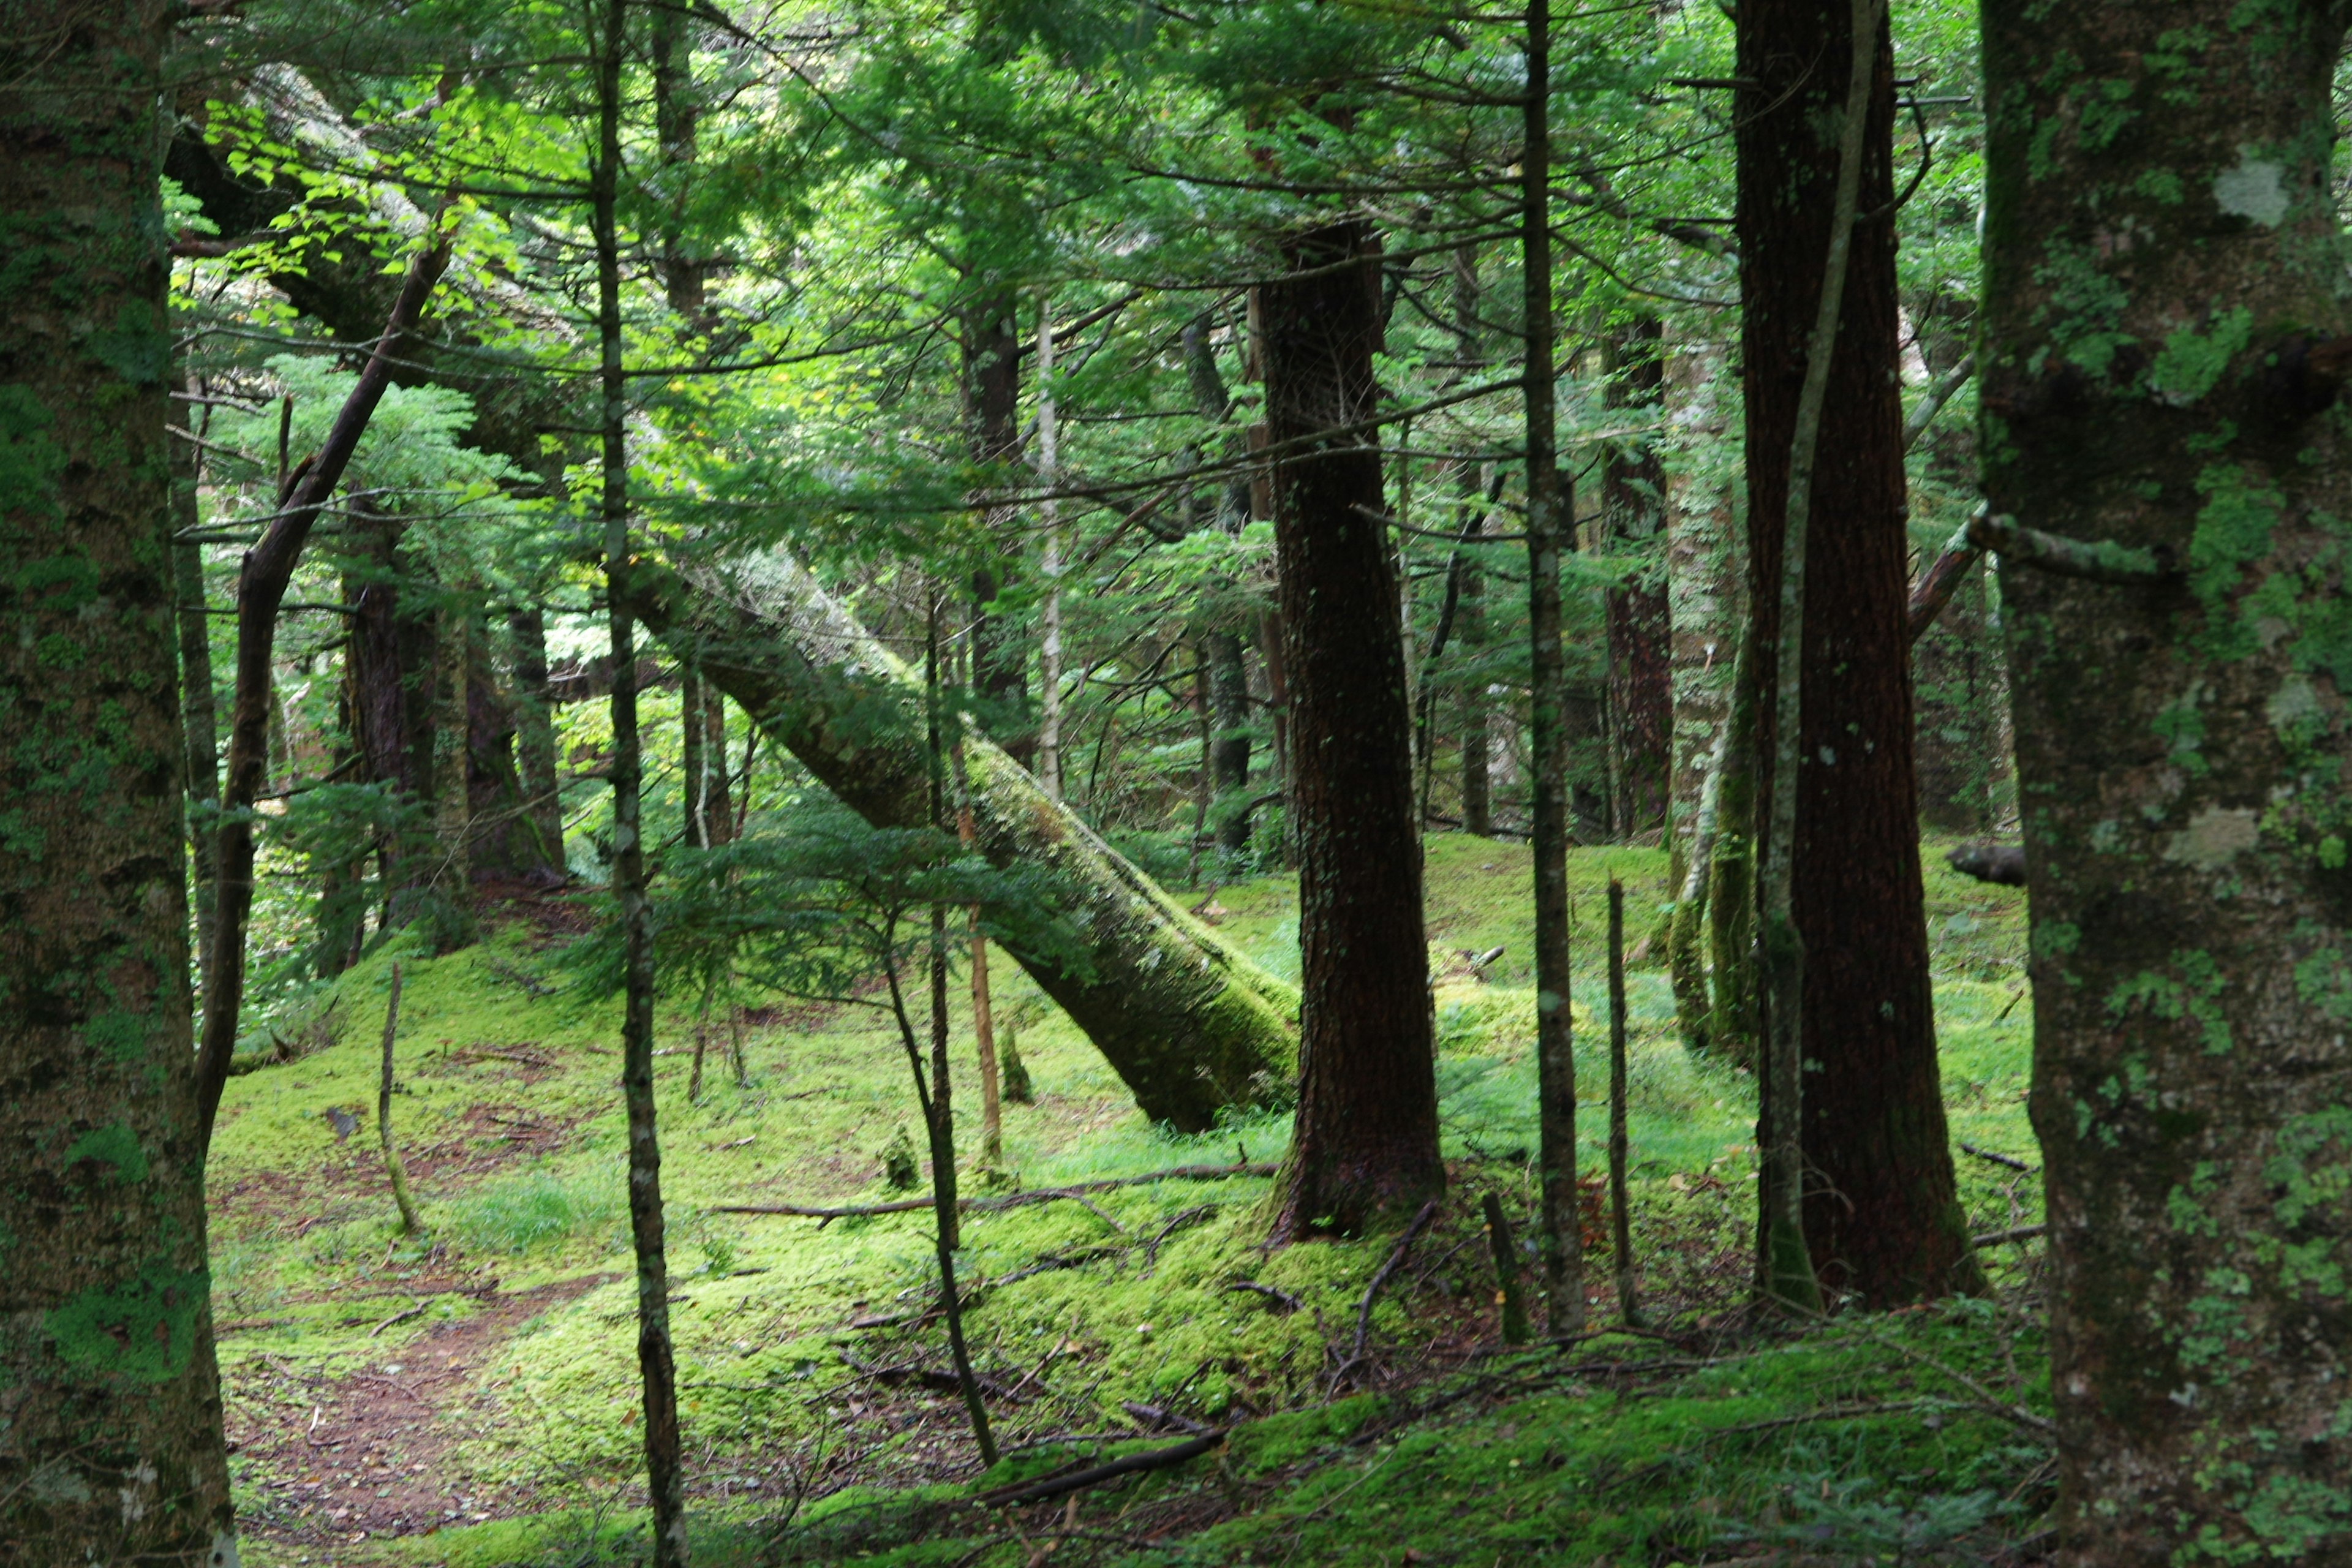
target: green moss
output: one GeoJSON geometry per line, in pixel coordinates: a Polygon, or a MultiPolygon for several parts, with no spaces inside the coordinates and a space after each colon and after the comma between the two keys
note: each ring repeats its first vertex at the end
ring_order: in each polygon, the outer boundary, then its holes
{"type": "Polygon", "coordinates": [[[143,1182],[149,1172],[148,1158],[133,1130],[126,1123],[118,1123],[83,1134],[66,1152],[64,1163],[69,1166],[85,1159],[96,1160],[110,1167],[116,1180],[127,1183],[143,1182]]]}
{"type": "Polygon", "coordinates": [[[179,1376],[188,1366],[194,1348],[196,1316],[208,1288],[205,1269],[179,1270],[163,1258],[143,1264],[135,1277],[110,1289],[93,1288],[82,1290],[43,1320],[61,1358],[73,1366],[141,1383],[160,1384],[179,1376]]]}

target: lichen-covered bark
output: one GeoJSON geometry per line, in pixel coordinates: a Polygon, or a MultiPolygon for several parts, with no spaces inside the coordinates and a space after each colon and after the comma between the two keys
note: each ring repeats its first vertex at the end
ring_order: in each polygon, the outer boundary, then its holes
{"type": "Polygon", "coordinates": [[[163,5],[154,0],[69,4],[34,0],[11,8],[0,35],[0,233],[11,307],[0,321],[0,1563],[205,1564],[235,1563],[209,1294],[187,959],[183,789],[165,423],[170,351],[156,154],[163,5]]]}
{"type": "MultiPolygon", "coordinates": [[[[1797,779],[1772,779],[1771,675],[1792,432],[1827,251],[1852,26],[1847,0],[1743,0],[1738,15],[1739,79],[1738,138],[1750,598],[1763,654],[1757,805],[1784,786],[1797,788],[1793,913],[1804,947],[1801,1121],[1808,1185],[1803,1225],[1822,1288],[1884,1306],[1970,1287],[1980,1279],[1958,1205],[1939,1089],[1916,817],[1907,647],[1903,418],[1897,378],[1890,50],[1881,43],[1860,199],[1811,491],[1801,668],[1804,700],[1797,779]]],[[[1735,773],[1726,774],[1722,843],[1736,844],[1735,773]]]]}
{"type": "Polygon", "coordinates": [[[2344,572],[2352,553],[2352,417],[2336,381],[2351,321],[2332,180],[2331,79],[2342,40],[2341,9],[2308,4],[2061,6],[1988,0],[1983,28],[1989,117],[1985,374],[1980,432],[1988,499],[2023,524],[2080,542],[2147,552],[2183,569],[2169,584],[2103,584],[2003,561],[2001,580],[2030,882],[2035,1046],[2032,1110],[2043,1152],[2053,1266],[2053,1378],[2061,1447],[2061,1561],[2077,1568],[2263,1561],[2352,1562],[2352,909],[2346,689],[2352,669],[2344,572]]]}
{"type": "MultiPolygon", "coordinates": [[[[1115,851],[1001,750],[968,726],[964,744],[978,842],[992,862],[1047,867],[1058,873],[1087,946],[1089,970],[1080,973],[1046,956],[1007,948],[1096,1044],[1150,1115],[1193,1131],[1212,1126],[1219,1108],[1281,1101],[1288,1097],[1295,1063],[1296,994],[1231,950],[1115,851]]],[[[915,826],[929,821],[921,685],[790,555],[775,552],[721,572],[694,567],[688,576],[641,564],[629,581],[630,608],[682,658],[695,658],[706,676],[850,808],[877,826],[915,826]]]]}

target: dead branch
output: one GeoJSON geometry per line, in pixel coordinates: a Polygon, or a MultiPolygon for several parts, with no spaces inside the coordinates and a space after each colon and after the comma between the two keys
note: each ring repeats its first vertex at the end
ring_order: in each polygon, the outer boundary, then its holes
{"type": "Polygon", "coordinates": [[[1067,1474],[982,1494],[978,1500],[990,1507],[1003,1507],[1045,1500],[1128,1475],[1165,1468],[1187,1461],[1223,1444],[1226,1433],[1214,1429],[1182,1444],[1123,1458],[1067,1474]]]}

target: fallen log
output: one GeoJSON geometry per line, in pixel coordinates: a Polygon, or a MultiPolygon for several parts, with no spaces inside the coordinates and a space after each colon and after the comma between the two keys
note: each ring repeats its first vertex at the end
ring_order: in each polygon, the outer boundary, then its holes
{"type": "MultiPolygon", "coordinates": [[[[1045,869],[1055,876],[1084,950],[1084,967],[1006,942],[1004,946],[1098,1047],[1148,1115],[1192,1132],[1208,1129],[1221,1108],[1282,1103],[1291,1095],[1296,1068],[1297,994],[1223,943],[964,719],[962,742],[977,846],[992,864],[1045,869]]],[[[729,567],[636,565],[622,589],[631,612],[735,701],[846,805],[876,827],[919,826],[929,820],[922,684],[788,553],[779,549],[729,567]]]]}

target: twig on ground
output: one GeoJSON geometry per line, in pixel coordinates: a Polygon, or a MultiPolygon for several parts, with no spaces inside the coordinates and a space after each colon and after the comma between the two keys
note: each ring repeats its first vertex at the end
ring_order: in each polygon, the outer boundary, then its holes
{"type": "Polygon", "coordinates": [[[1003,1507],[1045,1500],[1121,1477],[1175,1466],[1206,1452],[1224,1442],[1225,1433],[1215,1429],[1173,1447],[1126,1457],[1074,1472],[981,1494],[979,1500],[987,1506],[1003,1507]]]}
{"type": "Polygon", "coordinates": [[[1403,1262],[1415,1240],[1440,1209],[1439,1200],[1430,1199],[1421,1208],[1371,1279],[1360,1300],[1354,1341],[1350,1354],[1332,1374],[1331,1386],[1334,1391],[1366,1358],[1371,1315],[1379,1293],[1403,1262]]]}
{"type": "Polygon", "coordinates": [[[388,1328],[421,1316],[428,1310],[428,1304],[420,1303],[404,1310],[398,1312],[381,1321],[372,1329],[368,1337],[372,1339],[379,1337],[388,1328]]]}
{"type": "Polygon", "coordinates": [[[1122,1401],[1121,1408],[1149,1428],[1171,1427],[1195,1436],[1207,1436],[1215,1429],[1159,1406],[1130,1401],[1122,1401]]]}
{"type": "Polygon", "coordinates": [[[2001,1153],[1979,1148],[1967,1142],[1958,1144],[1962,1152],[1974,1157],[2021,1173],[2031,1173],[2035,1168],[2024,1161],[2001,1153]]]}

